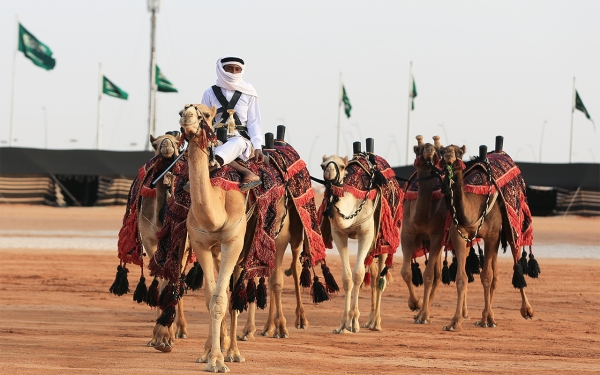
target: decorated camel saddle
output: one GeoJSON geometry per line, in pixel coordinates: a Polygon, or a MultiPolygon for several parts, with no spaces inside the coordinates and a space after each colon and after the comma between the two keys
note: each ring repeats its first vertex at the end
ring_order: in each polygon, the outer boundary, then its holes
{"type": "Polygon", "coordinates": [[[395,178],[395,174],[393,170],[384,158],[373,154],[359,153],[350,160],[346,168],[346,175],[342,184],[326,184],[324,197],[318,212],[318,217],[324,236],[325,246],[330,249],[333,247],[329,220],[324,220],[325,217],[332,217],[337,199],[347,193],[364,202],[368,200],[375,200],[375,224],[376,234],[370,251],[365,261],[366,266],[371,264],[374,257],[387,253],[386,265],[391,268],[393,256],[400,244],[400,231],[402,216],[402,203],[404,194],[395,178]]]}

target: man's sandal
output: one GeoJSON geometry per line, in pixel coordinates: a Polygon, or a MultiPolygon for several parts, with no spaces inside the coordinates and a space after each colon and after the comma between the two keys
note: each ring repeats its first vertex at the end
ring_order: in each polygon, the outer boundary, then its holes
{"type": "Polygon", "coordinates": [[[262,184],[262,181],[260,180],[257,180],[241,184],[240,187],[240,192],[242,192],[242,193],[254,188],[262,184]]]}

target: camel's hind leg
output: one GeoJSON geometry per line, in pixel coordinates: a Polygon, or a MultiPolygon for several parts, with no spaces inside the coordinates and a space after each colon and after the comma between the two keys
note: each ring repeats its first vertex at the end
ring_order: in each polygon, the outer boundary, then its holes
{"type": "Polygon", "coordinates": [[[423,276],[424,292],[423,306],[415,318],[415,323],[426,324],[431,320],[430,313],[431,306],[435,292],[441,280],[441,240],[436,239],[431,241],[432,244],[440,244],[440,246],[431,246],[429,254],[429,259],[423,276]]]}
{"type": "Polygon", "coordinates": [[[378,256],[378,262],[376,270],[376,274],[375,278],[373,278],[375,286],[374,307],[375,309],[373,318],[369,325],[365,327],[375,331],[381,331],[381,303],[382,295],[385,289],[387,281],[385,276],[380,276],[385,266],[385,261],[387,257],[387,254],[378,256]]]}
{"type": "Polygon", "coordinates": [[[417,311],[421,309],[423,305],[423,302],[416,292],[415,287],[412,283],[412,273],[411,264],[413,252],[417,249],[417,245],[415,241],[414,235],[402,232],[401,237],[403,260],[401,271],[401,275],[407,286],[409,294],[408,306],[411,311],[417,311]]]}
{"type": "Polygon", "coordinates": [[[308,243],[308,238],[304,244],[301,237],[298,246],[293,245],[296,243],[295,233],[293,233],[290,241],[292,253],[292,262],[291,266],[294,282],[296,299],[297,303],[295,312],[296,316],[295,327],[298,329],[304,329],[308,328],[308,321],[305,315],[305,311],[303,306],[300,285],[300,276],[302,269],[302,265],[300,261],[300,255],[303,245],[307,252],[311,252],[308,243]]]}
{"type": "Polygon", "coordinates": [[[349,320],[351,299],[352,297],[352,292],[354,284],[352,280],[352,272],[351,270],[348,252],[348,239],[346,235],[342,233],[339,233],[332,225],[332,235],[341,258],[342,266],[342,281],[345,294],[344,299],[344,309],[340,324],[337,328],[332,331],[335,333],[344,333],[352,329],[351,324],[347,325],[349,320]]]}
{"type": "Polygon", "coordinates": [[[449,325],[443,327],[444,330],[449,331],[454,331],[459,330],[463,327],[461,325],[464,317],[463,310],[466,306],[467,285],[468,281],[467,275],[465,269],[467,253],[465,241],[460,236],[454,225],[451,230],[452,236],[452,241],[455,249],[455,253],[457,261],[457,273],[456,277],[457,297],[457,305],[455,314],[449,325]]]}
{"type": "Polygon", "coordinates": [[[176,315],[174,323],[176,328],[175,329],[175,338],[179,338],[183,339],[188,338],[189,334],[187,330],[187,322],[184,315],[184,310],[183,297],[181,297],[178,302],[176,310],[176,315]]]}
{"type": "MultiPolygon", "coordinates": [[[[173,325],[168,327],[155,323],[155,326],[153,330],[153,336],[152,340],[147,345],[153,347],[157,350],[164,352],[171,352],[175,337],[174,332],[173,325]]],[[[161,294],[163,289],[169,284],[165,279],[160,279],[159,288],[159,295],[161,294]]],[[[157,308],[157,319],[162,314],[162,310],[159,308],[157,308]]]]}
{"type": "MultiPolygon", "coordinates": [[[[376,318],[377,300],[377,289],[379,273],[378,272],[378,265],[380,261],[378,260],[377,265],[374,261],[371,265],[367,267],[366,272],[368,272],[370,276],[371,306],[370,311],[368,319],[366,323],[362,325],[362,328],[367,328],[371,329],[373,325],[376,318]]],[[[361,287],[364,285],[364,281],[361,287]]]]}
{"type": "MultiPolygon", "coordinates": [[[[256,333],[256,327],[255,320],[257,305],[256,301],[248,304],[248,315],[247,320],[242,333],[238,338],[238,340],[243,341],[250,341],[255,340],[254,334],[256,333]]],[[[258,284],[258,278],[254,278],[255,284],[258,284]]]]}
{"type": "MultiPolygon", "coordinates": [[[[229,306],[229,310],[231,319],[230,336],[230,345],[226,347],[227,353],[224,359],[227,362],[244,362],[245,358],[241,355],[239,350],[237,346],[237,341],[236,337],[238,316],[239,316],[239,311],[233,309],[232,306],[229,306]]],[[[234,280],[238,280],[242,271],[239,267],[235,267],[235,271],[233,274],[234,280]]]]}
{"type": "Polygon", "coordinates": [[[364,262],[373,242],[374,232],[373,225],[365,224],[366,230],[358,235],[358,249],[355,267],[354,266],[352,277],[354,285],[352,292],[352,304],[350,314],[350,320],[347,324],[351,324],[351,332],[359,332],[360,328],[359,321],[360,313],[358,303],[360,287],[364,279],[365,271],[365,267],[364,262]]]}

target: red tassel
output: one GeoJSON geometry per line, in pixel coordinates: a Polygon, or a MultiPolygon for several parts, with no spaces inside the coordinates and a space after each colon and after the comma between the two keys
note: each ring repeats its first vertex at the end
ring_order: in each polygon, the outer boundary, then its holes
{"type": "Polygon", "coordinates": [[[370,272],[367,271],[365,274],[364,278],[363,283],[365,286],[370,286],[371,280],[371,276],[370,272]]]}

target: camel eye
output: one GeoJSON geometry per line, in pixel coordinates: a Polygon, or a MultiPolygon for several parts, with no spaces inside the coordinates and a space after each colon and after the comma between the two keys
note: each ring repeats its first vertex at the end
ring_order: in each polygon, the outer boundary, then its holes
{"type": "Polygon", "coordinates": [[[325,170],[325,166],[323,164],[319,166],[322,168],[320,169],[325,170]]]}

